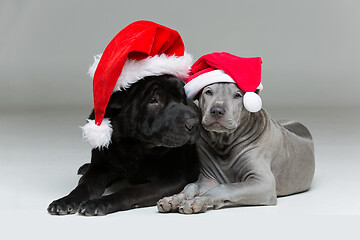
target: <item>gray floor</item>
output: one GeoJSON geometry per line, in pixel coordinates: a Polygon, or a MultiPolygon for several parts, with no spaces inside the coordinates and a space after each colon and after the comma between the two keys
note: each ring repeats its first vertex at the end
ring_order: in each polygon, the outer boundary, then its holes
{"type": "Polygon", "coordinates": [[[204,214],[188,216],[177,214],[160,214],[152,207],[116,213],[103,217],[85,217],[77,215],[65,216],[50,216],[45,209],[51,201],[68,193],[75,185],[78,179],[76,171],[79,166],[89,160],[90,148],[87,143],[82,141],[80,128],[89,112],[85,106],[77,109],[60,108],[55,110],[20,110],[2,111],[0,117],[0,216],[1,236],[7,236],[2,239],[22,239],[29,236],[41,239],[59,239],[81,237],[88,239],[110,236],[119,239],[127,238],[136,239],[172,238],[181,239],[200,237],[204,239],[214,239],[234,236],[238,239],[251,237],[256,239],[260,237],[302,239],[317,235],[321,237],[349,239],[359,239],[358,225],[360,218],[360,159],[359,155],[360,143],[360,108],[335,109],[324,108],[267,109],[274,119],[291,119],[301,121],[310,129],[315,140],[316,156],[316,171],[311,190],[305,193],[279,199],[277,207],[243,207],[218,210],[211,210],[204,214]]]}

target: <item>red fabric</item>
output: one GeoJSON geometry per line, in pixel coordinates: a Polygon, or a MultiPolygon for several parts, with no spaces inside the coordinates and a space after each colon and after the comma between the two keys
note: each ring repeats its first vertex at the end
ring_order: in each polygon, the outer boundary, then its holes
{"type": "Polygon", "coordinates": [[[153,56],[162,54],[180,56],[184,56],[184,44],[178,32],[164,26],[148,21],[138,21],[129,25],[119,32],[109,43],[103,53],[94,75],[93,84],[94,105],[95,117],[95,124],[100,125],[103,119],[107,105],[117,81],[121,73],[127,58],[132,59],[140,60],[149,56],[153,56]]]}
{"type": "Polygon", "coordinates": [[[208,54],[201,57],[192,65],[191,70],[191,74],[186,83],[190,82],[191,80],[204,73],[210,71],[209,69],[215,70],[218,69],[222,70],[232,78],[243,92],[254,92],[260,84],[261,80],[261,67],[262,61],[260,57],[254,57],[248,58],[240,57],[230,54],[226,52],[217,52],[208,54]]]}
{"type": "Polygon", "coordinates": [[[196,72],[190,74],[192,75],[190,76],[189,77],[186,81],[187,84],[191,79],[192,79],[197,77],[208,72],[215,70],[216,69],[214,69],[210,67],[205,67],[207,68],[204,68],[196,72]]]}

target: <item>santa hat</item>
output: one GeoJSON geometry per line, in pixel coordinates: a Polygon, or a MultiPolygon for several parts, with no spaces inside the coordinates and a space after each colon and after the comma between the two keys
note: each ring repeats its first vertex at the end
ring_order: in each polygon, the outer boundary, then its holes
{"type": "Polygon", "coordinates": [[[82,127],[84,139],[90,142],[93,148],[98,148],[107,147],[111,141],[112,131],[111,121],[104,118],[106,108],[113,92],[125,90],[133,84],[147,76],[156,76],[166,74],[172,75],[184,80],[188,77],[190,67],[192,63],[192,59],[191,55],[184,52],[184,45],[181,37],[178,32],[164,26],[148,21],[138,21],[129,25],[119,32],[110,42],[105,49],[102,55],[96,55],[94,64],[90,67],[89,72],[90,76],[93,77],[93,89],[95,120],[88,120],[88,123],[82,127]]]}
{"type": "Polygon", "coordinates": [[[239,88],[245,93],[243,99],[244,107],[250,112],[256,112],[260,110],[262,106],[262,102],[260,96],[254,91],[258,90],[261,91],[263,87],[261,83],[261,67],[262,61],[260,57],[253,57],[249,58],[239,57],[225,52],[217,53],[217,52],[202,56],[192,65],[190,77],[187,79],[185,87],[185,92],[188,98],[195,99],[202,89],[208,85],[215,83],[220,83],[225,82],[236,83],[239,88]]]}

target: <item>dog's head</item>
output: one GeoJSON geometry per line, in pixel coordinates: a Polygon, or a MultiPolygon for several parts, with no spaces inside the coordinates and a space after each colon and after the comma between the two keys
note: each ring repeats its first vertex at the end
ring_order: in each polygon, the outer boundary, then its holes
{"type": "Polygon", "coordinates": [[[207,86],[203,89],[199,97],[199,105],[202,115],[202,124],[205,130],[214,132],[223,133],[232,133],[238,128],[242,118],[246,118],[249,113],[244,107],[243,102],[243,98],[244,94],[238,87],[235,83],[216,83],[207,86]]]}
{"type": "Polygon", "coordinates": [[[120,141],[125,138],[129,138],[141,141],[151,146],[176,147],[189,143],[193,143],[196,141],[198,134],[199,114],[195,106],[192,102],[187,100],[183,87],[184,85],[178,78],[168,75],[147,77],[131,85],[131,87],[125,91],[116,92],[112,95],[104,116],[110,118],[113,129],[113,133],[112,138],[113,142],[120,141]]]}

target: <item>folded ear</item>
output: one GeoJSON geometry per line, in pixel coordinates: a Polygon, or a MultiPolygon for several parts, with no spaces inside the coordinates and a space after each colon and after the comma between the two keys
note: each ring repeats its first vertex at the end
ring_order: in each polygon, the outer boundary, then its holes
{"type": "Polygon", "coordinates": [[[108,104],[107,109],[119,109],[123,107],[124,105],[124,100],[123,93],[120,91],[116,91],[118,92],[114,92],[111,96],[108,104]]]}
{"type": "Polygon", "coordinates": [[[94,108],[88,118],[89,119],[94,120],[95,119],[95,115],[94,108]]]}
{"type": "Polygon", "coordinates": [[[111,97],[105,112],[104,118],[100,126],[95,124],[95,113],[93,109],[85,125],[81,127],[83,135],[83,139],[89,142],[93,149],[100,149],[107,148],[111,142],[112,137],[114,129],[112,118],[116,116],[119,112],[123,105],[124,105],[120,94],[114,93],[111,97]]]}
{"type": "Polygon", "coordinates": [[[187,105],[191,106],[192,108],[199,112],[200,111],[198,106],[199,106],[198,100],[193,101],[190,99],[186,98],[187,105]]]}
{"type": "MultiPolygon", "coordinates": [[[[108,105],[106,109],[105,116],[103,117],[110,118],[115,115],[118,110],[122,108],[124,105],[123,97],[121,96],[120,92],[117,92],[113,93],[109,101],[108,105]]],[[[88,119],[93,120],[95,119],[95,115],[94,108],[91,113],[88,118],[88,119]]]]}
{"type": "Polygon", "coordinates": [[[105,113],[104,118],[100,126],[95,124],[95,116],[94,109],[87,120],[87,123],[81,127],[83,134],[83,139],[89,142],[93,149],[100,149],[107,148],[111,142],[113,134],[114,134],[118,137],[120,134],[121,129],[116,121],[120,121],[116,117],[124,106],[125,106],[124,95],[123,93],[119,91],[112,94],[106,109],[105,113]]]}

